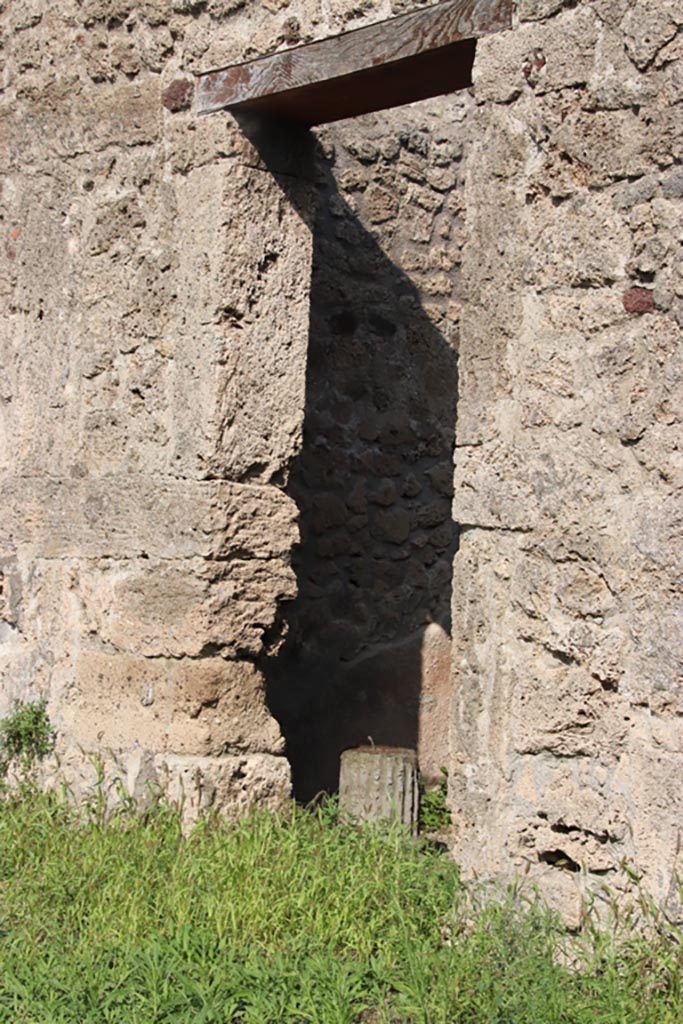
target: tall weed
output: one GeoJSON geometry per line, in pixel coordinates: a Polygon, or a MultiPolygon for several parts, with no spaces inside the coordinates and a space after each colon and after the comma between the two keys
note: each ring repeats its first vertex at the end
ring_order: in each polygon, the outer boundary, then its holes
{"type": "Polygon", "coordinates": [[[141,815],[130,805],[113,815],[96,795],[84,808],[57,796],[33,793],[30,799],[12,795],[0,802],[0,1022],[15,1024],[363,1024],[681,1024],[681,937],[673,926],[651,928],[649,935],[623,924],[610,934],[588,926],[580,939],[566,934],[558,920],[543,906],[522,902],[516,891],[495,902],[462,886],[453,862],[407,836],[399,827],[357,828],[337,820],[334,803],[310,811],[294,807],[283,817],[258,812],[235,825],[208,816],[183,838],[178,811],[159,801],[141,815]]]}

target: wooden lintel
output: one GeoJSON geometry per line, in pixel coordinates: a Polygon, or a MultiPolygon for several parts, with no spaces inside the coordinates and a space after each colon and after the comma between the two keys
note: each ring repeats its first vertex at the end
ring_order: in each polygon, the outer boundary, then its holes
{"type": "Polygon", "coordinates": [[[511,28],[513,0],[444,0],[438,4],[316,42],[202,74],[198,82],[198,113],[204,114],[226,108],[236,112],[252,112],[309,126],[392,107],[470,86],[476,39],[484,34],[511,28]]]}

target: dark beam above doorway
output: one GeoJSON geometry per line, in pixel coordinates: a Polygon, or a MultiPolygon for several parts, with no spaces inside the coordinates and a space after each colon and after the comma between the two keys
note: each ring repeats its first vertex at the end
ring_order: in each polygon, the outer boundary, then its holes
{"type": "Polygon", "coordinates": [[[198,113],[205,114],[226,108],[234,112],[252,112],[310,126],[391,107],[469,87],[477,37],[511,27],[513,0],[443,0],[443,2],[336,36],[199,75],[198,88],[198,113]]]}

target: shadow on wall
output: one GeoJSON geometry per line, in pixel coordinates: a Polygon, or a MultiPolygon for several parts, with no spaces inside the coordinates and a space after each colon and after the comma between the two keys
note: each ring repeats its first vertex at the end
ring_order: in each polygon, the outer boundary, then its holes
{"type": "MultiPolygon", "coordinates": [[[[282,726],[297,799],[307,801],[319,792],[337,790],[340,751],[369,742],[417,748],[423,777],[438,777],[440,766],[448,763],[448,723],[450,699],[450,609],[452,565],[458,537],[451,510],[457,382],[457,353],[424,310],[417,285],[386,255],[375,236],[361,224],[363,200],[388,207],[375,231],[382,242],[387,223],[411,266],[429,247],[429,237],[414,233],[414,209],[390,191],[400,153],[367,165],[359,216],[350,209],[335,181],[335,157],[309,135],[316,199],[313,229],[314,246],[303,446],[290,468],[287,490],[299,506],[301,539],[293,554],[299,596],[282,609],[264,665],[270,708],[282,726]]],[[[421,133],[406,131],[398,142],[414,163],[428,159],[421,133]]],[[[270,167],[269,144],[277,147],[280,168],[283,141],[245,125],[270,167]]],[[[278,177],[287,192],[287,174],[278,177]]]]}

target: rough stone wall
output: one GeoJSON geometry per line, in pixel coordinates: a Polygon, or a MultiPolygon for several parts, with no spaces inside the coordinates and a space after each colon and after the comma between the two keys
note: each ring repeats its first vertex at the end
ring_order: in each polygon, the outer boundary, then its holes
{"type": "Polygon", "coordinates": [[[93,780],[92,751],[140,797],[157,780],[184,791],[189,811],[201,803],[237,809],[254,799],[281,801],[290,785],[282,735],[265,702],[264,652],[278,649],[280,605],[297,592],[290,551],[298,537],[297,506],[285,491],[290,464],[300,448],[304,415],[313,211],[313,140],[219,115],[195,119],[191,76],[201,71],[385,17],[408,6],[403,1],[323,4],[311,0],[65,0],[6,0],[0,4],[2,83],[0,110],[1,225],[0,460],[2,511],[0,518],[0,715],[18,698],[45,696],[60,738],[61,763],[79,787],[93,780]]]}
{"type": "Polygon", "coordinates": [[[465,197],[468,232],[464,251],[459,402],[454,509],[462,531],[453,584],[455,664],[451,801],[457,820],[456,854],[469,872],[503,875],[526,868],[570,915],[577,913],[581,875],[619,887],[618,862],[626,859],[660,898],[673,897],[683,809],[683,680],[682,529],[683,255],[683,9],[670,0],[520,0],[515,30],[480,41],[475,68],[476,111],[471,122],[465,197]]]}
{"type": "Polygon", "coordinates": [[[230,812],[257,798],[277,803],[289,794],[289,769],[279,728],[265,705],[263,679],[255,663],[280,601],[296,592],[289,554],[297,533],[295,505],[277,485],[301,439],[308,321],[311,239],[307,145],[268,135],[253,144],[226,115],[197,121],[189,107],[197,62],[243,54],[245,36],[260,47],[259,22],[276,35],[280,21],[256,4],[254,34],[250,17],[242,18],[243,34],[229,29],[229,4],[16,1],[3,5],[3,83],[0,128],[2,246],[0,372],[2,622],[0,626],[1,711],[16,697],[48,696],[62,763],[78,787],[93,780],[92,751],[141,798],[152,784],[168,781],[172,795],[184,791],[188,810],[214,802],[230,812]]]}
{"type": "Polygon", "coordinates": [[[311,293],[311,314],[303,448],[292,465],[288,490],[300,509],[301,538],[294,555],[298,597],[284,612],[289,637],[276,662],[269,663],[270,700],[286,734],[297,794],[304,798],[337,786],[340,751],[369,742],[419,748],[422,777],[435,778],[448,762],[448,721],[450,698],[450,599],[452,562],[457,538],[451,510],[457,383],[457,337],[460,248],[464,238],[460,178],[464,128],[470,97],[444,97],[397,110],[350,120],[315,131],[320,142],[311,293]]]}
{"type": "Polygon", "coordinates": [[[272,666],[285,623],[281,608],[296,595],[291,550],[299,538],[295,494],[304,511],[297,584],[305,589],[289,626],[294,643],[315,635],[300,611],[317,607],[334,620],[336,652],[346,645],[361,695],[375,672],[381,708],[410,659],[393,641],[403,632],[420,640],[421,659],[430,634],[441,659],[448,571],[441,546],[448,482],[442,478],[454,397],[429,367],[452,367],[453,293],[461,304],[454,516],[463,525],[453,573],[453,711],[451,716],[451,803],[455,818],[455,852],[466,871],[509,876],[530,866],[548,894],[576,910],[581,867],[589,879],[618,883],[615,863],[631,862],[657,897],[670,896],[682,808],[683,727],[681,725],[681,11],[675,0],[519,0],[514,31],[479,41],[473,109],[465,122],[464,197],[447,182],[455,167],[439,163],[444,113],[458,103],[398,113],[358,132],[342,126],[325,133],[316,176],[311,142],[190,109],[192,73],[398,12],[406,5],[298,0],[11,0],[0,3],[2,93],[0,94],[0,714],[14,697],[45,696],[60,733],[61,757],[76,779],[92,780],[87,751],[98,751],[142,798],[148,784],[168,779],[193,807],[214,803],[234,812],[254,798],[278,802],[290,791],[282,737],[266,703],[267,684],[274,705],[281,685],[272,666]],[[334,465],[325,501],[316,491],[327,465],[314,469],[316,437],[358,461],[346,476],[334,465]],[[392,454],[391,407],[398,401],[401,468],[357,467],[364,456],[392,454]],[[354,395],[355,360],[370,359],[373,381],[387,373],[392,392],[354,395]],[[427,152],[400,138],[404,113],[427,152]],[[330,198],[330,213],[315,220],[313,192],[330,198]],[[351,589],[352,559],[361,571],[362,602],[351,589]],[[359,288],[335,292],[335,267],[359,288]],[[318,271],[310,282],[314,224],[318,233],[318,271]],[[395,663],[374,659],[382,643],[394,647],[395,663]],[[423,491],[404,494],[410,469],[423,491]],[[351,554],[352,517],[361,554],[351,554]],[[434,522],[417,521],[433,503],[434,522]]]}

